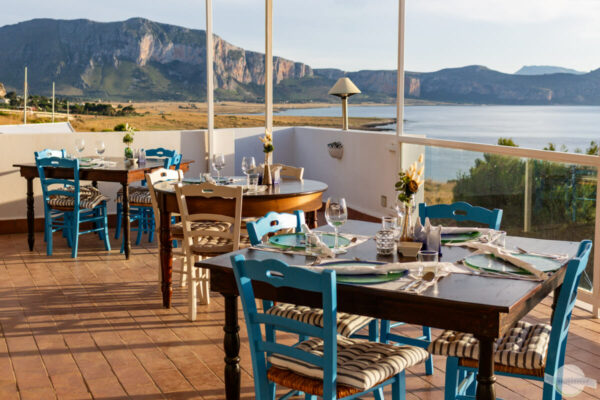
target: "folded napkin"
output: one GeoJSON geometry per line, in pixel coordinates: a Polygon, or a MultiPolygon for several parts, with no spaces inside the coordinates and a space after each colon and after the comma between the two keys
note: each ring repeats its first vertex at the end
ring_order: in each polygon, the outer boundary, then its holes
{"type": "Polygon", "coordinates": [[[98,159],[94,159],[90,161],[90,165],[91,164],[99,166],[103,166],[107,167],[112,166],[116,166],[117,164],[116,162],[112,161],[98,159]]]}
{"type": "Polygon", "coordinates": [[[494,255],[496,257],[508,262],[529,272],[533,275],[540,279],[544,279],[547,277],[547,273],[539,270],[529,263],[517,257],[512,253],[504,248],[489,243],[469,242],[465,244],[471,248],[476,249],[478,253],[485,253],[494,255]]]}
{"type": "MultiPolygon", "coordinates": [[[[314,271],[322,271],[326,269],[333,270],[340,275],[385,275],[391,272],[395,272],[408,269],[401,263],[375,264],[371,265],[361,264],[358,263],[353,265],[336,264],[328,265],[304,266],[298,266],[300,267],[314,271]]],[[[346,260],[351,264],[353,263],[353,260],[346,260]]],[[[341,261],[347,261],[345,260],[338,260],[341,261]]]]}
{"type": "Polygon", "coordinates": [[[441,233],[444,234],[459,234],[463,233],[480,232],[483,234],[485,234],[493,230],[489,228],[466,227],[442,227],[442,229],[441,233]]]}
{"type": "Polygon", "coordinates": [[[421,226],[420,219],[418,217],[414,227],[413,234],[414,240],[426,244],[428,250],[439,250],[441,246],[441,236],[443,229],[441,226],[434,226],[430,223],[430,219],[426,218],[425,222],[425,226],[421,226]]]}
{"type": "MultiPolygon", "coordinates": [[[[306,235],[306,243],[307,247],[310,239],[315,240],[309,244],[314,245],[319,249],[321,255],[326,257],[329,258],[335,258],[335,252],[327,245],[320,239],[319,235],[315,235],[310,238],[306,235]]],[[[304,232],[307,233],[312,233],[310,232],[304,232]]]]}

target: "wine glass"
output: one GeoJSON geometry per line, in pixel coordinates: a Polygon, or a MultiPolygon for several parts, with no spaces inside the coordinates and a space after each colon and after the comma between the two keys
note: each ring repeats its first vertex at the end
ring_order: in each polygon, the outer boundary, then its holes
{"type": "Polygon", "coordinates": [[[97,142],[96,140],[96,146],[95,150],[97,154],[101,159],[101,160],[105,160],[104,159],[103,155],[106,149],[105,144],[102,140],[98,140],[97,142]]]}
{"type": "Polygon", "coordinates": [[[75,145],[77,153],[78,151],[79,158],[81,158],[81,155],[83,151],[85,148],[85,142],[83,138],[79,138],[78,140],[77,138],[75,145]]]}
{"type": "Polygon", "coordinates": [[[341,197],[329,197],[326,203],[325,216],[327,222],[330,226],[334,228],[335,233],[334,252],[337,253],[339,252],[338,236],[338,231],[339,227],[347,221],[348,215],[347,207],[345,198],[341,197]]]}
{"type": "Polygon", "coordinates": [[[243,172],[247,179],[247,183],[249,186],[249,177],[250,171],[254,169],[256,166],[255,158],[253,157],[243,157],[241,167],[243,172]]]}
{"type": "Polygon", "coordinates": [[[217,172],[217,183],[220,183],[220,172],[225,166],[225,159],[224,154],[220,153],[218,154],[214,154],[213,157],[212,162],[213,170],[214,168],[217,172]]]}

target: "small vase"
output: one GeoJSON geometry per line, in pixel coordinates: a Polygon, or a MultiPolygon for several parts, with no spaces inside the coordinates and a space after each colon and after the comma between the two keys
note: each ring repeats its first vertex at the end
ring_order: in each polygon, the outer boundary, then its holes
{"type": "Polygon", "coordinates": [[[400,236],[400,241],[405,242],[414,241],[413,231],[414,227],[412,221],[412,216],[414,212],[415,208],[415,204],[414,197],[411,197],[408,202],[401,202],[398,206],[398,213],[403,214],[402,219],[401,231],[400,236]]]}
{"type": "Polygon", "coordinates": [[[272,163],[272,152],[268,152],[270,153],[265,153],[265,158],[263,175],[263,179],[262,181],[263,185],[272,185],[273,180],[272,179],[271,167],[272,163]]]}

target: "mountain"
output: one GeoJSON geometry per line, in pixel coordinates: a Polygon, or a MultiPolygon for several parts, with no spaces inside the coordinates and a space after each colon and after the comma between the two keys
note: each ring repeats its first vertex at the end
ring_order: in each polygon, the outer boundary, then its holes
{"type": "MultiPolygon", "coordinates": [[[[50,95],[52,81],[56,82],[58,96],[84,100],[204,100],[206,88],[205,49],[205,31],[158,23],[140,18],[134,18],[126,21],[101,23],[85,20],[65,20],[37,19],[0,28],[0,80],[8,90],[22,92],[23,68],[28,65],[30,94],[50,95]]],[[[468,66],[425,73],[405,72],[405,94],[407,98],[431,101],[478,104],[525,104],[532,105],[571,104],[600,105],[600,69],[583,74],[559,73],[536,75],[505,74],[482,66],[468,66]]],[[[396,71],[382,70],[365,70],[350,72],[330,68],[314,70],[307,64],[274,57],[274,101],[282,102],[340,101],[326,93],[340,76],[349,76],[363,93],[353,96],[353,101],[394,102],[396,95],[396,71]]],[[[235,100],[260,102],[264,100],[264,55],[238,47],[215,35],[215,96],[217,100],[235,100]]]]}
{"type": "Polygon", "coordinates": [[[554,66],[541,66],[533,65],[531,66],[524,66],[514,73],[517,75],[541,75],[561,73],[575,74],[579,75],[587,73],[585,72],[572,69],[554,66]]]}
{"type": "MultiPolygon", "coordinates": [[[[30,93],[49,93],[52,81],[57,81],[57,93],[67,96],[110,99],[174,99],[203,98],[205,91],[205,31],[188,29],[172,25],[162,24],[139,18],[121,22],[101,23],[85,20],[65,20],[37,19],[0,28],[0,70],[0,80],[13,89],[22,87],[23,67],[29,66],[30,93]]],[[[234,46],[215,35],[215,81],[218,92],[222,97],[257,100],[256,95],[262,95],[258,87],[264,84],[264,55],[234,46]]],[[[277,81],[290,78],[300,78],[312,74],[311,68],[306,65],[276,57],[274,61],[274,75],[277,81]]]]}

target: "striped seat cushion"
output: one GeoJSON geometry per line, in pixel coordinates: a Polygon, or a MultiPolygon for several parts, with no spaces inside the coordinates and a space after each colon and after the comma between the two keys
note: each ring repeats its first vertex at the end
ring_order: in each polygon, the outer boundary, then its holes
{"type": "MultiPolygon", "coordinates": [[[[426,350],[412,346],[397,346],[360,339],[353,339],[338,335],[337,342],[337,383],[357,388],[362,390],[366,390],[423,361],[428,358],[429,354],[426,350]]],[[[323,379],[323,369],[297,359],[273,353],[269,358],[270,363],[277,368],[289,370],[299,375],[314,378],[323,379]]],[[[323,356],[323,340],[319,338],[312,338],[297,345],[296,348],[321,357],[323,356]]]]}
{"type": "MultiPolygon", "coordinates": [[[[527,369],[539,369],[545,367],[546,357],[550,339],[551,326],[546,324],[533,324],[520,321],[508,332],[496,341],[494,346],[495,356],[494,363],[506,366],[527,369]]],[[[433,354],[478,360],[479,342],[472,334],[463,333],[454,331],[446,331],[430,344],[429,351],[433,354]]]]}
{"type": "MultiPolygon", "coordinates": [[[[134,187],[130,187],[128,199],[130,204],[138,204],[151,206],[152,203],[150,193],[147,187],[141,187],[138,186],[134,187]]],[[[121,203],[123,194],[122,193],[122,187],[117,193],[117,200],[116,198],[117,203],[121,203]]]]}
{"type": "MultiPolygon", "coordinates": [[[[308,307],[285,303],[280,303],[272,307],[266,311],[267,314],[280,316],[313,325],[323,327],[323,313],[322,309],[308,307]]],[[[337,330],[338,334],[348,337],[350,336],[373,320],[373,318],[369,317],[338,312],[337,315],[337,330]]]]}
{"type": "MultiPolygon", "coordinates": [[[[212,230],[221,232],[225,232],[230,230],[232,224],[227,222],[221,221],[201,221],[197,222],[192,222],[192,230],[212,230]]],[[[183,227],[181,222],[179,222],[171,225],[171,232],[173,236],[183,238],[183,227]]]]}
{"type": "MultiPolygon", "coordinates": [[[[92,209],[99,205],[104,201],[109,200],[109,198],[105,196],[96,188],[92,186],[80,186],[80,208],[85,209],[92,209]]],[[[51,208],[62,209],[73,209],[74,205],[74,197],[63,195],[56,195],[54,196],[50,196],[48,203],[51,208]]],[[[66,191],[72,191],[73,187],[68,187],[66,191]]]]}
{"type": "MultiPolygon", "coordinates": [[[[208,236],[203,236],[198,238],[198,244],[190,245],[190,250],[193,254],[202,255],[207,255],[227,253],[233,251],[233,241],[227,238],[208,236]]],[[[246,248],[251,246],[248,236],[240,235],[239,248],[246,248]]]]}

